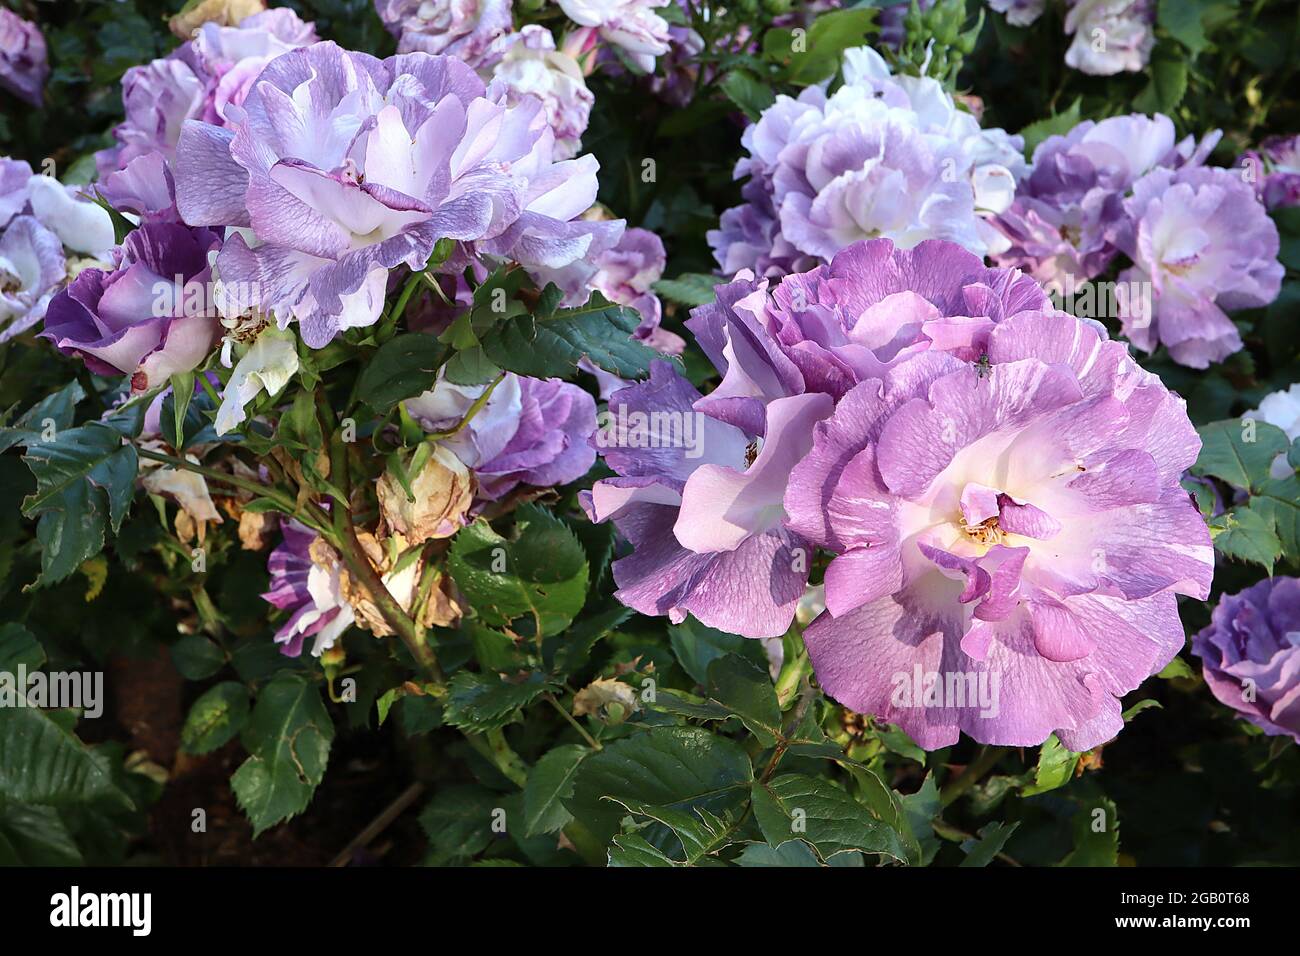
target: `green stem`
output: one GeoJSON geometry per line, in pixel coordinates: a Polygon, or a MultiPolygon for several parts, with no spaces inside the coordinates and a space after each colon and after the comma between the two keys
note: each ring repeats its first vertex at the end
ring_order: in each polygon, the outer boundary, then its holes
{"type": "Polygon", "coordinates": [[[999,762],[1006,752],[1006,748],[994,746],[985,746],[971,763],[967,765],[963,772],[944,786],[940,793],[940,802],[942,807],[947,807],[961,797],[977,783],[999,762]]]}
{"type": "Polygon", "coordinates": [[[501,730],[494,730],[484,734],[465,732],[464,736],[471,746],[513,783],[522,788],[526,785],[528,770],[527,766],[509,746],[501,730]]]}
{"type": "Polygon", "coordinates": [[[431,433],[425,436],[425,440],[436,441],[452,437],[464,429],[470,422],[487,404],[494,390],[503,380],[506,373],[502,371],[487,387],[484,391],[471,405],[467,410],[463,418],[452,428],[444,431],[431,433]]]}
{"type": "MultiPolygon", "coordinates": [[[[327,429],[330,433],[330,479],[344,497],[343,501],[336,500],[332,509],[332,533],[326,536],[340,554],[350,573],[367,591],[384,620],[403,642],[419,665],[440,685],[445,682],[433,649],[429,646],[424,629],[404,611],[389,591],[370,561],[359,541],[353,519],[346,500],[351,488],[346,448],[337,429],[327,429]]],[[[318,408],[326,417],[321,426],[330,424],[331,416],[322,396],[318,395],[318,408]]]]}
{"type": "Polygon", "coordinates": [[[177,469],[186,470],[225,484],[248,491],[259,497],[263,497],[273,501],[288,513],[319,532],[324,530],[317,526],[313,518],[303,515],[297,506],[296,501],[278,489],[268,487],[246,479],[197,464],[186,459],[137,447],[137,453],[140,457],[165,464],[177,469]]]}
{"type": "Polygon", "coordinates": [[[597,751],[602,749],[601,743],[593,737],[589,733],[577,720],[574,716],[567,711],[550,693],[544,695],[544,699],[580,734],[591,748],[597,751]]]}

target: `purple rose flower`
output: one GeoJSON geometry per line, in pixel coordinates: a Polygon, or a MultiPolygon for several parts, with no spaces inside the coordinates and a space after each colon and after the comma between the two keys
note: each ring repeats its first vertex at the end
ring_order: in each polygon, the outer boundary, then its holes
{"type": "Polygon", "coordinates": [[[12,219],[0,232],[0,344],[36,325],[44,316],[49,302],[66,273],[63,245],[57,236],[31,216],[21,215],[12,219]]]}
{"type": "Polygon", "coordinates": [[[791,467],[809,451],[813,424],[830,413],[834,402],[825,394],[804,394],[775,399],[764,408],[764,432],[759,436],[696,411],[700,395],[668,362],[655,362],[649,379],[612,395],[603,430],[593,439],[617,477],[600,481],[580,498],[592,521],[611,520],[635,548],[632,554],[613,563],[618,600],[646,615],[665,615],[680,623],[688,612],[709,626],[752,637],[777,637],[789,627],[807,582],[810,553],[807,543],[784,527],[782,501],[791,467]]]}
{"type": "Polygon", "coordinates": [[[721,385],[698,406],[738,426],[759,429],[762,400],[807,391],[825,392],[838,399],[863,379],[882,377],[887,369],[927,350],[947,351],[966,361],[982,355],[993,325],[1021,313],[1051,311],[1051,304],[1037,283],[1015,271],[988,269],[978,257],[951,243],[930,240],[906,251],[883,239],[856,244],[838,253],[829,265],[788,277],[770,291],[767,283],[745,275],[717,289],[716,302],[694,309],[687,325],[706,354],[725,373],[721,385]]]}
{"type": "Polygon", "coordinates": [[[669,52],[669,24],[653,10],[671,5],[672,0],[557,0],[567,17],[579,26],[598,33],[601,40],[620,49],[642,72],[649,73],[655,69],[655,58],[669,52]]]}
{"type": "Polygon", "coordinates": [[[236,26],[226,27],[213,22],[203,24],[193,39],[183,44],[167,57],[127,70],[122,81],[126,120],[113,131],[119,145],[95,154],[100,177],[125,167],[137,157],[159,151],[170,164],[174,159],[176,146],[184,122],[193,118],[222,126],[227,108],[241,104],[254,80],[270,60],[286,51],[316,42],[313,24],[303,22],[289,8],[279,8],[248,16],[236,26]]]}
{"type": "Polygon", "coordinates": [[[557,51],[550,31],[536,24],[529,24],[518,33],[504,38],[493,48],[501,53],[492,70],[492,77],[507,88],[507,103],[516,106],[523,97],[535,96],[544,104],[547,122],[554,135],[553,158],[557,160],[571,159],[580,151],[581,137],[587,127],[594,98],[587,86],[580,66],[570,55],[557,51]]]}
{"type": "Polygon", "coordinates": [[[7,224],[13,217],[21,213],[28,207],[29,197],[28,186],[33,174],[30,166],[26,161],[0,156],[0,228],[7,224]]]}
{"type": "Polygon", "coordinates": [[[641,320],[635,334],[637,338],[661,352],[672,355],[681,354],[685,343],[676,335],[660,328],[663,306],[651,287],[662,277],[666,262],[666,254],[662,240],[654,233],[646,229],[635,228],[626,230],[616,246],[599,254],[594,261],[598,270],[591,280],[591,285],[609,301],[635,309],[641,320]]]}
{"type": "Polygon", "coordinates": [[[804,633],[818,680],[827,693],[851,708],[899,724],[925,749],[948,746],[963,732],[983,743],[1029,746],[1055,732],[1068,749],[1086,750],[1107,740],[1122,727],[1119,698],[1166,664],[1184,643],[1175,594],[1207,597],[1214,557],[1205,523],[1178,482],[1201,446],[1181,401],[1131,360],[1123,343],[1106,341],[1088,324],[1065,314],[1022,313],[991,329],[983,366],[930,350],[854,387],[816,430],[811,453],[793,470],[785,500],[789,529],[836,554],[825,574],[826,610],[804,633]]]}
{"type": "Polygon", "coordinates": [[[1132,196],[1123,203],[1127,221],[1116,242],[1135,264],[1120,275],[1120,281],[1150,283],[1154,308],[1134,308],[1135,301],[1121,301],[1120,317],[1126,334],[1135,345],[1149,352],[1164,343],[1175,362],[1201,369],[1243,348],[1241,337],[1225,310],[1265,306],[1278,295],[1284,268],[1278,260],[1279,232],[1252,189],[1236,172],[1220,168],[1186,167],[1178,170],[1156,169],[1135,184],[1132,196]]]}
{"type": "Polygon", "coordinates": [[[139,393],[164,384],[171,375],[196,368],[212,351],[221,327],[208,303],[209,255],[221,242],[214,232],[168,223],[150,223],[132,232],[121,245],[114,270],[86,269],[49,303],[42,334],[66,354],[80,355],[94,373],[108,375],[122,374],[130,376],[132,391],[139,393]]]}
{"type": "Polygon", "coordinates": [[[452,55],[474,68],[485,65],[495,41],[512,31],[512,0],[375,0],[376,11],[385,25],[398,39],[398,53],[417,52],[452,55]]]}
{"type": "Polygon", "coordinates": [[[109,174],[95,187],[102,198],[118,211],[133,214],[143,221],[180,222],[180,215],[175,204],[175,185],[172,170],[161,152],[151,152],[135,157],[122,169],[109,174]]]}
{"type": "Polygon", "coordinates": [[[289,617],[274,636],[284,656],[299,657],[307,637],[313,638],[311,653],[318,657],[333,646],[355,619],[353,609],[342,597],[340,587],[341,566],[333,553],[319,547],[314,555],[312,546],[321,539],[314,532],[295,521],[282,521],[283,541],[269,554],[270,590],[261,596],[275,607],[289,612],[289,617]]]}
{"type": "Polygon", "coordinates": [[[553,164],[552,134],[541,116],[542,102],[529,97],[514,108],[487,98],[482,81],[460,60],[417,53],[380,60],[323,42],[284,54],[266,67],[244,104],[227,110],[228,129],[189,120],[181,136],[176,167],[178,206],[185,221],[193,225],[252,226],[254,245],[236,234],[224,245],[217,265],[223,283],[258,290],[260,310],[274,314],[282,327],[296,319],[306,344],[321,348],[342,329],[373,324],[382,308],[388,271],[401,263],[423,269],[438,239],[465,240],[470,254],[512,259],[531,270],[564,269],[616,242],[623,224],[574,221],[595,199],[597,162],[590,156],[553,164]]]}
{"type": "Polygon", "coordinates": [[[1190,138],[1175,144],[1173,123],[1167,116],[1133,114],[1077,124],[1068,134],[1048,137],[1034,152],[1031,171],[1018,188],[1014,203],[993,222],[1009,238],[1009,248],[992,256],[999,266],[1021,268],[1048,286],[1062,287],[1069,283],[1087,281],[1102,273],[1118,254],[1115,237],[1125,217],[1123,202],[1137,180],[1153,169],[1201,165],[1219,138],[1218,131],[1208,134],[1199,144],[1190,138]]]}
{"type": "Polygon", "coordinates": [[[1107,76],[1122,72],[1138,72],[1145,68],[1155,41],[1154,33],[1155,5],[1151,0],[1069,0],[1070,8],[1065,19],[1065,33],[1074,37],[1065,57],[1066,64],[1087,74],[1107,76]]]}
{"type": "Polygon", "coordinates": [[[1252,182],[1265,205],[1271,211],[1279,208],[1300,205],[1300,135],[1270,137],[1261,144],[1259,152],[1247,152],[1238,165],[1249,170],[1248,182],[1252,182]]]}
{"type": "Polygon", "coordinates": [[[845,84],[829,97],[821,87],[808,87],[796,100],[781,95],[741,137],[748,155],[737,163],[735,175],[751,177],[742,192],[747,204],[724,213],[719,229],[707,235],[718,263],[728,275],[744,267],[764,276],[790,273],[829,259],[838,251],[862,239],[885,237],[906,248],[930,237],[952,240],[981,255],[1005,245],[1006,239],[983,217],[1006,210],[1024,166],[1019,139],[998,130],[982,130],[973,115],[958,109],[952,97],[933,78],[893,76],[883,58],[869,47],[846,51],[843,68],[845,84]]]}
{"type": "Polygon", "coordinates": [[[1216,698],[1269,735],[1289,735],[1300,744],[1300,581],[1292,577],[1268,578],[1235,595],[1224,596],[1214,610],[1211,624],[1192,638],[1192,653],[1202,658],[1205,681],[1216,698]]]}
{"type": "Polygon", "coordinates": [[[39,28],[6,8],[0,7],[0,87],[39,109],[43,103],[43,89],[50,72],[45,41],[39,28]]]}
{"type": "MultiPolygon", "coordinates": [[[[508,373],[494,388],[487,403],[460,432],[440,442],[477,475],[479,500],[496,501],[521,484],[546,487],[568,483],[585,475],[596,459],[588,440],[596,428],[595,400],[580,388],[557,379],[540,380],[508,373]]],[[[486,386],[459,386],[441,379],[435,388],[406,403],[407,410],[430,432],[445,431],[460,422],[473,404],[483,393],[486,386]]]]}

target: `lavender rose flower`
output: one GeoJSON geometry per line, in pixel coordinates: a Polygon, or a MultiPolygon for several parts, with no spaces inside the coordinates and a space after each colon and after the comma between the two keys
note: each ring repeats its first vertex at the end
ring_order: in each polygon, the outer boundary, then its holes
{"type": "Polygon", "coordinates": [[[313,639],[311,654],[317,657],[332,647],[355,620],[354,610],[341,594],[341,566],[337,557],[314,532],[297,522],[290,520],[282,522],[283,540],[269,555],[270,590],[262,594],[263,599],[277,608],[289,611],[289,617],[276,632],[275,639],[285,656],[299,657],[307,637],[313,639]]]}
{"type": "Polygon", "coordinates": [[[242,107],[228,109],[229,129],[188,121],[180,139],[176,171],[178,206],[185,221],[196,225],[252,227],[253,243],[236,234],[223,247],[217,265],[223,283],[258,290],[257,308],[276,317],[282,328],[296,320],[307,345],[321,348],[341,329],[373,324],[382,308],[388,271],[401,263],[423,269],[439,238],[467,241],[473,254],[513,259],[530,269],[562,269],[616,242],[623,223],[573,222],[595,199],[597,162],[590,156],[553,164],[553,137],[535,97],[512,107],[488,98],[482,81],[460,60],[417,53],[380,60],[324,42],[287,53],[267,66],[242,107]]]}
{"type": "Polygon", "coordinates": [[[1248,152],[1242,159],[1242,163],[1252,163],[1249,169],[1252,181],[1266,207],[1271,211],[1279,208],[1300,205],[1300,134],[1295,135],[1270,137],[1261,144],[1259,152],[1248,152]]]}
{"type": "MultiPolygon", "coordinates": [[[[487,402],[462,431],[440,442],[476,474],[479,500],[495,501],[522,484],[544,487],[568,483],[584,476],[596,459],[588,440],[596,428],[595,400],[580,388],[557,379],[540,380],[507,373],[493,390],[487,402]]],[[[435,388],[405,403],[408,411],[430,432],[443,431],[457,424],[484,391],[486,386],[462,386],[440,379],[435,388]]]]}
{"type": "Polygon", "coordinates": [[[126,120],[113,131],[119,145],[96,153],[96,163],[101,177],[124,167],[141,155],[159,151],[171,164],[184,121],[194,119],[222,125],[227,108],[241,104],[252,82],[270,60],[286,51],[316,42],[313,24],[304,22],[289,8],[278,8],[246,17],[236,26],[223,26],[215,22],[204,23],[194,37],[167,56],[125,71],[122,82],[126,120]]]}
{"type": "Polygon", "coordinates": [[[4,342],[37,324],[44,316],[49,302],[66,273],[63,245],[57,236],[38,222],[34,217],[24,215],[13,218],[0,234],[0,342],[4,342]]]}
{"type": "Polygon", "coordinates": [[[668,23],[653,10],[670,5],[673,0],[557,0],[568,19],[598,34],[603,41],[617,47],[642,71],[648,73],[654,70],[655,58],[669,51],[668,23]]]}
{"type": "Polygon", "coordinates": [[[44,86],[50,71],[45,40],[39,28],[6,8],[0,7],[0,87],[37,108],[42,107],[44,86]]]}
{"type": "Polygon", "coordinates": [[[80,355],[92,371],[103,375],[128,374],[133,392],[142,392],[164,384],[171,375],[196,368],[212,351],[221,326],[208,304],[209,254],[221,241],[214,232],[166,223],[150,223],[130,233],[120,248],[115,269],[86,269],[49,303],[43,334],[65,354],[80,355]]]}
{"type": "Polygon", "coordinates": [[[1019,139],[998,130],[982,130],[973,116],[958,109],[950,95],[933,78],[893,76],[878,53],[865,47],[845,53],[843,86],[828,98],[822,87],[809,87],[796,100],[782,95],[741,137],[748,156],[738,162],[735,175],[751,177],[743,192],[747,204],[724,213],[720,228],[707,236],[720,266],[729,274],[743,267],[764,275],[788,274],[829,259],[839,250],[864,238],[886,237],[907,248],[927,238],[946,238],[980,254],[1006,246],[1005,236],[982,218],[1007,209],[1024,168],[1019,139]]]}
{"type": "Polygon", "coordinates": [[[1216,698],[1271,736],[1286,735],[1300,743],[1300,580],[1292,577],[1268,578],[1237,594],[1223,597],[1213,612],[1211,624],[1192,638],[1192,653],[1202,658],[1205,681],[1216,698]]]}
{"type": "Polygon", "coordinates": [[[646,229],[634,228],[626,230],[616,246],[601,253],[594,261],[598,270],[591,280],[591,285],[609,301],[635,309],[642,318],[634,336],[661,352],[674,355],[682,353],[685,343],[676,335],[660,328],[663,306],[651,287],[662,277],[666,262],[666,253],[662,240],[654,233],[646,229]]]}
{"type": "Polygon", "coordinates": [[[547,121],[554,135],[553,159],[559,160],[572,159],[581,149],[581,138],[587,127],[594,98],[587,86],[580,66],[569,54],[557,50],[550,30],[535,24],[530,24],[499,42],[494,49],[500,52],[500,58],[493,68],[491,76],[508,88],[507,103],[514,106],[525,96],[535,96],[544,104],[547,121]]]}
{"type": "Polygon", "coordinates": [[[1156,169],[1137,183],[1123,207],[1128,220],[1117,242],[1135,264],[1120,275],[1120,282],[1150,282],[1154,304],[1153,315],[1121,302],[1121,318],[1125,333],[1136,346],[1150,352],[1163,342],[1176,362],[1201,369],[1243,348],[1240,336],[1224,310],[1268,305],[1278,294],[1284,269],[1278,259],[1279,232],[1250,187],[1235,172],[1220,168],[1186,167],[1179,170],[1156,169]]]}
{"type": "Polygon", "coordinates": [[[1118,699],[1164,665],[1184,643],[1174,594],[1206,598],[1214,564],[1208,531],[1179,481],[1201,445],[1181,400],[1133,362],[1122,343],[1106,341],[1094,327],[1064,313],[1023,312],[993,326],[980,364],[931,349],[853,387],[816,431],[810,454],[794,468],[785,500],[789,529],[836,554],[825,575],[826,611],[804,633],[817,677],[825,691],[849,707],[899,724],[925,749],[953,744],[961,731],[986,744],[1033,745],[1055,732],[1067,747],[1082,751],[1109,739],[1122,725],[1118,699]],[[938,697],[912,692],[918,684],[939,689],[938,697]]]}
{"type": "Polygon", "coordinates": [[[710,417],[695,409],[701,395],[667,362],[655,362],[649,379],[613,394],[603,430],[594,440],[617,477],[600,481],[579,498],[592,521],[612,520],[635,549],[612,565],[619,601],[646,615],[666,615],[677,624],[689,613],[710,626],[753,637],[775,637],[787,630],[807,584],[810,552],[806,541],[784,528],[782,501],[792,466],[809,451],[813,424],[830,413],[834,402],[825,394],[801,394],[776,399],[765,405],[763,433],[758,435],[710,417]]]}
{"type": "Polygon", "coordinates": [[[452,55],[473,67],[481,67],[491,54],[494,42],[512,31],[512,0],[376,0],[375,5],[378,15],[390,32],[397,36],[399,53],[417,52],[452,55]]]}
{"type": "Polygon", "coordinates": [[[930,240],[906,251],[883,239],[856,244],[838,253],[828,265],[788,277],[773,289],[745,274],[718,288],[716,302],[695,309],[687,324],[705,353],[725,373],[721,385],[697,406],[722,419],[757,431],[762,400],[806,391],[824,392],[838,399],[863,379],[880,377],[890,368],[924,351],[948,351],[965,360],[975,360],[984,350],[993,325],[1021,313],[1051,311],[1051,303],[1035,281],[1016,272],[986,268],[980,258],[951,243],[930,240]]]}
{"type": "Polygon", "coordinates": [[[1155,5],[1149,0],[1069,0],[1070,6],[1065,22],[1065,33],[1074,37],[1065,57],[1067,65],[1091,75],[1109,76],[1123,71],[1138,72],[1145,68],[1155,41],[1154,33],[1155,5]]]}
{"type": "Polygon", "coordinates": [[[1009,247],[993,256],[999,266],[1024,269],[1044,284],[1057,287],[1094,278],[1105,270],[1119,251],[1114,239],[1125,216],[1123,201],[1137,180],[1153,169],[1201,165],[1220,136],[1216,130],[1197,143],[1190,138],[1176,144],[1173,122],[1166,116],[1133,114],[1080,123],[1066,134],[1048,137],[1034,151],[1031,170],[1018,189],[1013,204],[992,221],[1009,239],[1009,247]]]}

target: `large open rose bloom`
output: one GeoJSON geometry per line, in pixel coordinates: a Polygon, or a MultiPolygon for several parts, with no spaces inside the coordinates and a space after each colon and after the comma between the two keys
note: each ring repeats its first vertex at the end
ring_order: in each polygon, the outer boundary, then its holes
{"type": "Polygon", "coordinates": [[[456,58],[414,53],[382,60],[324,42],[287,53],[266,66],[241,107],[227,107],[226,128],[189,120],[177,149],[177,204],[186,223],[252,227],[252,242],[239,233],[227,241],[216,264],[223,284],[250,291],[247,305],[275,315],[281,327],[297,320],[305,343],[315,348],[325,345],[342,329],[372,324],[381,313],[388,271],[401,264],[423,269],[439,239],[470,241],[477,254],[513,259],[532,269],[562,269],[615,243],[624,224],[573,221],[595,200],[597,163],[591,156],[553,164],[553,138],[540,101],[530,97],[513,108],[490,96],[478,76],[456,58]]]}
{"type": "Polygon", "coordinates": [[[1209,532],[1179,481],[1201,445],[1181,401],[1090,322],[1055,311],[1033,281],[1013,271],[990,269],[954,244],[932,241],[906,251],[880,239],[847,248],[828,266],[783,280],[774,290],[748,276],[718,289],[718,302],[695,311],[689,325],[724,377],[716,392],[703,397],[666,367],[609,404],[651,413],[702,414],[695,459],[684,442],[647,443],[627,434],[604,435],[604,460],[620,477],[597,482],[586,504],[593,519],[613,518],[635,549],[614,568],[620,599],[644,613],[693,614],[711,625],[755,638],[780,633],[790,622],[806,566],[797,552],[816,546],[835,555],[825,573],[826,610],[804,632],[818,680],[829,694],[851,708],[898,723],[926,749],[950,745],[962,731],[984,743],[1032,746],[1056,731],[1065,745],[1082,751],[1111,737],[1121,726],[1119,698],[1163,666],[1183,644],[1175,595],[1207,596],[1213,567],[1209,532]],[[994,701],[895,702],[895,687],[917,672],[970,679],[994,690],[994,701]]]}
{"type": "Polygon", "coordinates": [[[747,155],[737,163],[734,175],[751,177],[741,192],[746,202],[723,213],[719,227],[707,236],[724,274],[750,269],[760,275],[781,275],[808,268],[861,239],[884,237],[907,249],[926,239],[940,238],[956,242],[979,254],[1005,247],[1006,238],[983,217],[1006,210],[1024,167],[1020,140],[997,129],[983,130],[932,77],[894,76],[878,53],[866,46],[844,54],[844,84],[829,96],[821,86],[808,87],[795,99],[781,95],[741,136],[747,155]]]}

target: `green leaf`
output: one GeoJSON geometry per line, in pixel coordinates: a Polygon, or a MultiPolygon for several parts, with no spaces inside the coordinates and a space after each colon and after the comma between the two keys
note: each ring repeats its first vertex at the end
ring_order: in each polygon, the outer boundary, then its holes
{"type": "Polygon", "coordinates": [[[735,742],[697,728],[660,727],[611,743],[585,760],[578,771],[572,796],[562,801],[571,814],[592,833],[607,840],[618,830],[618,822],[625,812],[615,801],[626,801],[677,809],[703,808],[717,815],[742,805],[753,777],[751,763],[743,748],[735,742]]]}
{"type": "Polygon", "coordinates": [[[1093,806],[1083,805],[1076,810],[1071,821],[1075,848],[1061,861],[1061,866],[1110,867],[1117,865],[1119,842],[1117,807],[1111,799],[1103,797],[1093,806]]]}
{"type": "Polygon", "coordinates": [[[398,335],[386,342],[365,362],[356,387],[357,398],[383,415],[400,401],[416,396],[432,387],[437,375],[437,371],[450,350],[434,336],[420,333],[408,333],[398,335]]]}
{"type": "Polygon", "coordinates": [[[976,838],[963,841],[960,847],[967,854],[958,867],[985,867],[1001,852],[1006,843],[1018,827],[1020,822],[1007,823],[992,822],[980,829],[976,838]]]}
{"type": "Polygon", "coordinates": [[[562,802],[572,795],[576,774],[584,759],[593,752],[586,746],[580,744],[559,745],[538,760],[530,770],[524,790],[525,836],[557,832],[573,818],[562,802]]]}
{"type": "Polygon", "coordinates": [[[1148,85],[1133,101],[1135,108],[1142,112],[1151,113],[1158,112],[1171,114],[1182,101],[1188,87],[1188,66],[1183,53],[1170,45],[1161,42],[1152,54],[1147,70],[1150,79],[1148,85]]]}
{"type": "Polygon", "coordinates": [[[170,397],[171,415],[166,417],[162,424],[164,429],[164,437],[173,448],[182,449],[186,443],[186,418],[194,391],[195,373],[191,370],[171,375],[170,383],[172,392],[170,397]]]}
{"type": "Polygon", "coordinates": [[[206,679],[217,673],[226,664],[226,655],[218,645],[206,636],[199,634],[190,634],[182,637],[171,649],[171,657],[178,671],[188,680],[197,681],[206,679]]]}
{"type": "Polygon", "coordinates": [[[75,406],[86,396],[79,382],[73,381],[57,391],[43,398],[22,414],[12,426],[0,427],[0,453],[18,444],[26,445],[42,439],[42,432],[51,427],[56,431],[70,428],[74,420],[75,406]]]}
{"type": "MultiPolygon", "coordinates": [[[[502,797],[482,787],[461,785],[441,787],[433,799],[420,814],[419,820],[431,843],[428,860],[431,865],[443,865],[468,860],[488,847],[493,838],[494,812],[501,808],[502,797]]],[[[507,828],[511,825],[507,818],[507,828]]]]}
{"type": "Polygon", "coordinates": [[[508,318],[486,333],[481,343],[486,357],[503,369],[534,377],[572,377],[579,363],[585,358],[604,370],[626,378],[646,375],[651,361],[663,356],[631,337],[641,321],[635,310],[610,303],[597,293],[582,307],[560,310],[543,319],[526,314],[508,318]]]}
{"type": "Polygon", "coordinates": [[[684,858],[679,860],[668,857],[675,864],[690,866],[696,865],[707,859],[730,843],[735,826],[730,816],[721,818],[700,807],[681,809],[643,804],[637,801],[618,800],[630,813],[658,823],[673,831],[684,852],[684,858]]]}
{"type": "Polygon", "coordinates": [[[1292,476],[1282,479],[1271,479],[1260,484],[1257,493],[1250,501],[1250,509],[1266,520],[1272,528],[1287,558],[1294,562],[1300,561],[1300,479],[1292,476]]]}
{"type": "Polygon", "coordinates": [[[1021,793],[1026,796],[1047,792],[1058,788],[1069,782],[1073,775],[1080,755],[1065,748],[1053,733],[1041,746],[1039,757],[1034,776],[1034,783],[1024,788],[1021,793]]]}
{"type": "Polygon", "coordinates": [[[513,539],[503,538],[482,518],[461,530],[453,539],[447,564],[454,580],[484,623],[492,627],[507,627],[515,620],[528,614],[534,636],[556,634],[568,627],[586,602],[588,571],[585,550],[569,528],[544,509],[528,503],[515,510],[516,521],[513,539]]]}
{"type": "Polygon", "coordinates": [[[712,661],[708,669],[708,700],[700,704],[664,691],[657,695],[656,706],[674,713],[705,720],[725,719],[735,716],[750,730],[763,747],[772,747],[781,735],[781,714],[772,682],[765,671],[735,655],[728,655],[712,661]]]}
{"type": "Polygon", "coordinates": [[[829,780],[796,773],[779,775],[766,782],[755,782],[753,789],[753,808],[756,819],[767,841],[777,847],[790,840],[801,839],[812,845],[821,859],[826,860],[838,853],[853,850],[885,855],[906,863],[907,855],[898,834],[869,813],[867,808],[829,780]]]}
{"type": "Polygon", "coordinates": [[[483,733],[503,727],[515,719],[520,708],[531,702],[547,690],[549,686],[545,676],[539,673],[533,673],[520,683],[509,683],[495,673],[477,674],[462,670],[449,681],[444,717],[446,723],[471,732],[483,733]]]}
{"type": "Polygon", "coordinates": [[[39,669],[46,661],[45,651],[37,639],[21,624],[13,622],[0,625],[0,672],[13,674],[22,666],[29,673],[39,669]]]}
{"type": "Polygon", "coordinates": [[[1197,675],[1189,663],[1182,657],[1176,656],[1156,675],[1161,679],[1195,679],[1197,675]]]}
{"type": "Polygon", "coordinates": [[[820,867],[821,863],[810,846],[800,840],[790,840],[777,847],[764,843],[753,843],[748,845],[736,860],[741,867],[820,867]]]}
{"type": "Polygon", "coordinates": [[[1215,477],[1238,489],[1251,490],[1269,480],[1272,462],[1278,455],[1287,453],[1290,444],[1282,430],[1263,421],[1233,419],[1209,423],[1197,429],[1202,442],[1202,448],[1196,462],[1190,470],[1194,475],[1215,477]]]}
{"type": "Polygon", "coordinates": [[[668,627],[673,651],[682,667],[691,678],[701,685],[707,684],[708,668],[713,661],[728,654],[738,654],[753,663],[763,667],[767,661],[760,642],[735,635],[729,634],[707,626],[689,616],[682,624],[668,627]]]}
{"type": "Polygon", "coordinates": [[[1236,3],[1223,0],[1160,0],[1158,7],[1157,23],[1195,55],[1211,47],[1205,32],[1205,20],[1208,14],[1222,13],[1223,8],[1235,8],[1236,3]]]}
{"type": "Polygon", "coordinates": [[[815,84],[834,76],[839,68],[841,55],[845,50],[864,44],[874,28],[875,11],[869,7],[832,11],[818,16],[808,29],[804,39],[805,49],[795,50],[796,33],[786,28],[769,30],[764,36],[763,53],[765,58],[785,65],[787,78],[791,83],[804,86],[815,84]]]}
{"type": "Polygon", "coordinates": [[[0,798],[38,804],[63,807],[101,798],[121,809],[133,809],[133,802],[114,784],[110,762],[103,753],[88,747],[70,731],[63,713],[7,703],[0,707],[0,798]]]}
{"type": "Polygon", "coordinates": [[[665,279],[655,282],[653,286],[655,292],[661,296],[681,304],[694,307],[709,304],[715,300],[715,287],[720,281],[717,277],[705,274],[691,273],[684,273],[673,279],[665,279]]]}
{"type": "Polygon", "coordinates": [[[249,716],[249,697],[247,689],[240,683],[231,681],[217,684],[199,697],[192,706],[181,731],[181,744],[184,750],[192,754],[202,755],[217,749],[235,737],[243,728],[249,716]]]}
{"type": "Polygon", "coordinates": [[[1275,561],[1281,556],[1283,547],[1270,521],[1248,504],[1236,507],[1211,523],[1214,548],[1228,557],[1257,564],[1266,568],[1271,576],[1275,561]]]}
{"type": "Polygon", "coordinates": [[[80,866],[85,862],[75,840],[55,808],[0,800],[0,866],[80,866]]]}
{"type": "Polygon", "coordinates": [[[761,113],[775,102],[775,95],[769,86],[745,70],[731,70],[720,80],[718,85],[725,95],[742,110],[751,121],[757,121],[761,113]]]}
{"type": "Polygon", "coordinates": [[[637,834],[623,834],[614,838],[613,842],[608,852],[608,867],[672,867],[677,865],[662,852],[637,834]]]}
{"type": "Polygon", "coordinates": [[[1081,99],[1077,97],[1068,109],[1056,114],[1033,122],[1019,132],[1025,142],[1024,150],[1027,156],[1031,156],[1038,145],[1050,137],[1056,135],[1065,135],[1081,121],[1081,99]]]}
{"type": "Polygon", "coordinates": [[[79,427],[59,430],[53,441],[25,438],[17,442],[27,446],[24,458],[37,481],[37,490],[23,501],[23,514],[40,519],[36,533],[42,549],[42,570],[35,586],[54,583],[69,576],[83,561],[99,553],[104,546],[106,526],[117,532],[129,507],[139,461],[135,450],[116,430],[95,421],[79,427]]]}
{"type": "Polygon", "coordinates": [[[240,805],[254,825],[254,838],[270,827],[303,811],[324,775],[334,734],[334,726],[323,704],[318,686],[299,674],[278,674],[262,690],[241,738],[251,755],[232,776],[231,784],[240,805]]]}

